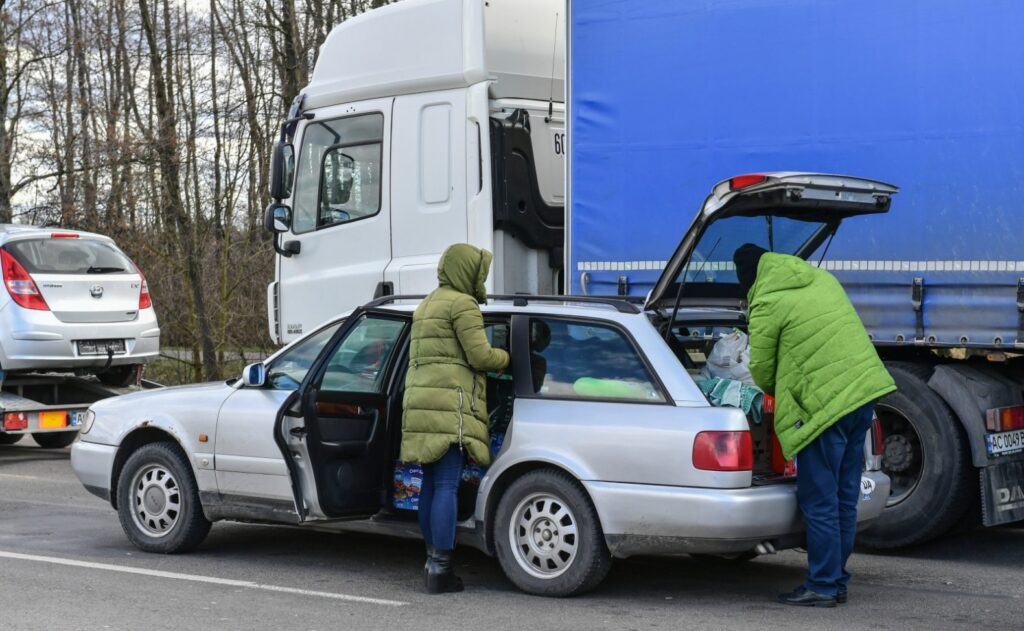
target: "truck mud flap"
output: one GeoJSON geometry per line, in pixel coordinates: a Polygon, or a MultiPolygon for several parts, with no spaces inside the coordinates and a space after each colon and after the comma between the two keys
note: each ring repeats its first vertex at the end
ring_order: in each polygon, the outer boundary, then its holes
{"type": "Polygon", "coordinates": [[[982,468],[981,487],[983,523],[986,527],[1004,524],[1024,519],[1024,459],[1012,460],[982,468]]]}

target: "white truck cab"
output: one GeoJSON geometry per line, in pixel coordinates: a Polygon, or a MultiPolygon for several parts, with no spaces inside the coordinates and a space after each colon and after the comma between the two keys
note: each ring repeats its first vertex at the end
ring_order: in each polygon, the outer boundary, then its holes
{"type": "Polygon", "coordinates": [[[564,3],[560,0],[409,0],[365,13],[336,26],[323,45],[311,80],[293,104],[274,154],[270,189],[274,202],[267,208],[266,225],[275,234],[276,280],[267,287],[270,335],[278,344],[292,341],[327,319],[382,295],[427,293],[436,287],[436,264],[445,247],[463,241],[491,250],[495,255],[488,291],[496,293],[552,293],[561,286],[564,226],[564,3]]]}

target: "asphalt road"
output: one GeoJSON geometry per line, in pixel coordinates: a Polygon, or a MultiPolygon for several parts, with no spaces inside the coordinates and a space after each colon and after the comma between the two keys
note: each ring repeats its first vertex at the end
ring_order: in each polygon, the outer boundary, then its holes
{"type": "Polygon", "coordinates": [[[126,540],[113,509],[81,488],[69,466],[69,450],[41,450],[27,438],[17,445],[0,447],[0,630],[12,630],[313,629],[526,630],[599,629],[893,629],[1024,628],[1024,529],[989,529],[937,542],[898,556],[857,552],[850,564],[854,576],[849,603],[836,609],[795,609],[773,603],[773,595],[796,586],[802,579],[804,555],[787,551],[740,565],[700,562],[690,559],[636,559],[617,561],[607,581],[594,594],[566,601],[524,596],[505,580],[496,561],[473,550],[459,550],[458,562],[468,590],[459,595],[427,596],[418,589],[423,554],[419,543],[373,536],[325,534],[281,527],[218,523],[198,551],[176,557],[137,552],[126,540]]]}

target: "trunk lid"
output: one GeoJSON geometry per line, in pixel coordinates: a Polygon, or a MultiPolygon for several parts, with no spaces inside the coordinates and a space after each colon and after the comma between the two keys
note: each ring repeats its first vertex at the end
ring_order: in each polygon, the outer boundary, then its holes
{"type": "Polygon", "coordinates": [[[10,241],[4,247],[25,269],[35,282],[50,309],[60,321],[68,323],[90,323],[134,321],[138,314],[142,279],[134,264],[111,241],[76,236],[71,238],[29,238],[10,241]]]}
{"type": "Polygon", "coordinates": [[[770,251],[808,258],[834,234],[842,220],[852,216],[888,212],[892,195],[898,191],[898,187],[878,181],[846,176],[796,172],[774,172],[738,176],[721,182],[715,186],[668,263],[646,302],[646,309],[672,308],[679,294],[681,306],[712,306],[742,308],[746,298],[739,287],[732,258],[737,248],[746,243],[754,243],[770,251]]]}

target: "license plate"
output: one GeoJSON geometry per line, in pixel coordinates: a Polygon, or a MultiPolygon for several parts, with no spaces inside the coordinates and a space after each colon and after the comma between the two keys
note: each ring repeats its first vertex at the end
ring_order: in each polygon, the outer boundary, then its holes
{"type": "Polygon", "coordinates": [[[84,421],[86,413],[85,411],[74,411],[69,413],[68,419],[69,421],[68,426],[80,426],[84,421]]]}
{"type": "Polygon", "coordinates": [[[1024,450],[1024,429],[986,435],[986,445],[989,455],[1000,455],[1024,450]]]}
{"type": "Polygon", "coordinates": [[[79,355],[105,355],[109,352],[116,354],[125,352],[125,341],[122,339],[115,339],[111,340],[81,340],[77,342],[79,355]]]}

